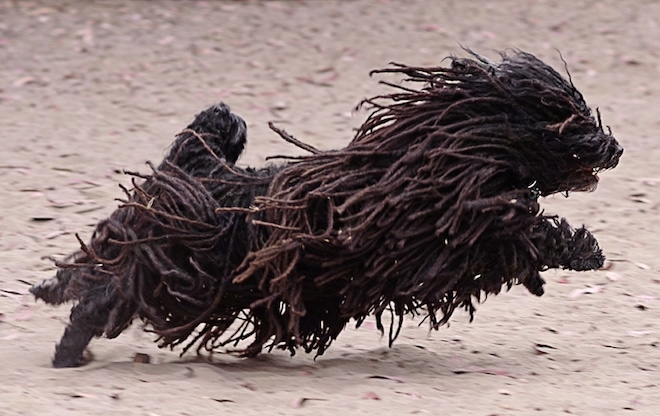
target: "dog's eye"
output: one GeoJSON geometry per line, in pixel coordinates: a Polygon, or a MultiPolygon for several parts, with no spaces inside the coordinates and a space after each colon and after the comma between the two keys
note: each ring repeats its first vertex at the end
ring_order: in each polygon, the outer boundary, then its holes
{"type": "Polygon", "coordinates": [[[580,156],[574,153],[573,155],[572,153],[572,157],[578,160],[582,159],[580,157],[580,156]]]}

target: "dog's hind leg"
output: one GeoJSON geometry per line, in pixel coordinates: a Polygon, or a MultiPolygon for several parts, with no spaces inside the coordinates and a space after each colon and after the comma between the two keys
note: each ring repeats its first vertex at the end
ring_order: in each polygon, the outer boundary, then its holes
{"type": "MultiPolygon", "coordinates": [[[[49,304],[56,305],[71,301],[80,301],[71,309],[70,321],[56,349],[55,355],[52,363],[54,367],[60,368],[67,367],[76,367],[84,364],[83,351],[93,337],[102,335],[109,318],[110,307],[116,296],[109,286],[110,280],[95,282],[91,285],[81,277],[90,271],[83,267],[65,267],[59,269],[54,277],[46,279],[30,288],[30,291],[36,299],[40,299],[49,304]]],[[[78,253],[71,257],[81,259],[85,256],[78,253]]]]}
{"type": "Polygon", "coordinates": [[[54,305],[58,305],[68,301],[72,300],[67,292],[67,289],[73,276],[73,270],[69,269],[60,269],[54,277],[44,280],[39,283],[32,286],[29,290],[36,299],[40,299],[49,304],[54,305]]]}
{"type": "Polygon", "coordinates": [[[55,355],[52,362],[53,366],[57,368],[77,367],[87,363],[83,357],[83,352],[93,337],[102,335],[103,330],[103,326],[99,327],[90,324],[89,317],[95,315],[98,320],[98,315],[95,310],[90,311],[88,305],[80,303],[72,308],[70,320],[60,341],[56,346],[55,355]]]}
{"type": "Polygon", "coordinates": [[[42,299],[46,304],[57,305],[76,299],[76,295],[75,290],[70,290],[70,284],[79,274],[81,269],[77,267],[67,267],[62,265],[67,264],[73,264],[79,262],[81,263],[87,260],[87,255],[80,250],[67,258],[60,266],[60,268],[53,277],[44,280],[32,286],[29,290],[36,299],[42,299]]]}
{"type": "Polygon", "coordinates": [[[52,363],[55,368],[76,367],[85,364],[83,352],[93,337],[98,337],[106,333],[109,338],[119,335],[131,322],[136,311],[135,305],[125,299],[120,298],[114,280],[106,275],[96,275],[91,269],[84,268],[65,268],[58,271],[55,277],[45,280],[29,289],[35,297],[48,303],[57,305],[69,301],[78,301],[71,310],[70,320],[56,349],[52,363]]]}
{"type": "Polygon", "coordinates": [[[105,291],[109,288],[99,286],[97,290],[90,291],[71,309],[70,322],[67,326],[61,339],[57,345],[52,363],[55,368],[76,367],[86,363],[82,353],[93,337],[99,337],[103,334],[110,319],[111,311],[118,301],[115,291],[105,291]],[[105,293],[101,294],[99,289],[103,289],[105,293]]]}

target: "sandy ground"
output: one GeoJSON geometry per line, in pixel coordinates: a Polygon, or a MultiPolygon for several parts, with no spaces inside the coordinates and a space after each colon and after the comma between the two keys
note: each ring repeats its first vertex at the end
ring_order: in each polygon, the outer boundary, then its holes
{"type": "Polygon", "coordinates": [[[457,0],[253,1],[0,1],[0,369],[0,415],[123,415],[292,414],[579,415],[660,414],[660,259],[657,251],[660,177],[660,146],[655,136],[660,126],[660,58],[658,50],[660,3],[653,1],[461,1],[457,0]],[[392,350],[370,322],[359,330],[348,329],[322,358],[276,353],[245,361],[218,353],[210,360],[158,349],[138,325],[115,340],[100,339],[92,342],[93,363],[80,369],[51,370],[50,360],[67,318],[68,307],[50,308],[26,295],[29,285],[53,274],[53,265],[41,256],[62,256],[76,248],[75,231],[88,239],[94,224],[113,210],[120,193],[117,183],[128,183],[121,169],[146,170],[145,160],[160,160],[174,135],[208,104],[223,100],[248,121],[251,141],[241,164],[261,165],[267,155],[299,152],[267,130],[266,123],[273,120],[296,136],[325,150],[345,145],[366,114],[352,111],[361,99],[386,91],[368,72],[394,61],[417,65],[438,65],[447,54],[461,54],[460,43],[496,58],[494,51],[510,47],[524,48],[561,69],[558,49],[569,64],[574,81],[626,149],[619,169],[601,175],[601,185],[595,193],[550,198],[543,203],[546,210],[591,227],[609,258],[609,269],[591,273],[547,272],[547,295],[537,299],[518,287],[481,305],[474,324],[458,312],[450,327],[429,333],[426,326],[410,320],[392,350]],[[134,363],[135,353],[150,354],[153,364],[134,363]]]}

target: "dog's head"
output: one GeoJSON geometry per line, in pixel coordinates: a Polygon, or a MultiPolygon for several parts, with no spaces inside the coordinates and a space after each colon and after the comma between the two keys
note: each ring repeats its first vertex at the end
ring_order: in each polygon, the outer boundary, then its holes
{"type": "Polygon", "coordinates": [[[586,191],[596,189],[599,171],[616,167],[623,150],[608,129],[603,129],[598,109],[594,115],[570,79],[566,79],[549,66],[530,54],[518,51],[501,55],[501,62],[496,63],[468,50],[472,56],[468,58],[451,57],[451,64],[447,67],[423,68],[400,65],[375,72],[403,73],[408,76],[407,81],[422,82],[426,85],[419,90],[387,83],[404,91],[366,101],[376,106],[377,110],[357,134],[354,144],[370,140],[374,132],[381,128],[381,136],[397,137],[397,143],[411,139],[407,144],[411,149],[420,137],[432,137],[435,148],[450,148],[475,160],[488,161],[505,167],[514,182],[513,187],[531,186],[541,195],[573,191],[586,191]],[[390,99],[390,105],[385,106],[378,102],[383,99],[390,99]]]}
{"type": "MultiPolygon", "coordinates": [[[[553,69],[532,55],[524,52],[517,52],[511,55],[503,55],[502,63],[494,64],[475,54],[477,61],[471,61],[483,70],[484,74],[511,104],[505,112],[516,159],[520,164],[517,168],[523,182],[534,184],[543,196],[557,192],[590,191],[597,187],[599,171],[613,168],[617,165],[623,149],[612,135],[608,127],[606,132],[603,128],[598,109],[595,117],[582,95],[575,87],[570,79],[566,80],[553,69]]],[[[454,60],[454,66],[470,66],[465,60],[454,60]]]]}

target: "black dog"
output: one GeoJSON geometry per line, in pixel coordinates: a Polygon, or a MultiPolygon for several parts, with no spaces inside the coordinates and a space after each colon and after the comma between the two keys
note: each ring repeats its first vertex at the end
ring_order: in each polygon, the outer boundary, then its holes
{"type": "Polygon", "coordinates": [[[473,53],[473,58],[452,58],[449,67],[419,68],[400,65],[380,71],[405,74],[409,82],[424,84],[421,89],[397,86],[399,92],[365,101],[376,108],[346,148],[322,153],[280,132],[281,136],[314,153],[276,168],[242,169],[234,165],[245,145],[245,123],[222,104],[205,110],[178,136],[164,162],[149,175],[139,175],[124,204],[98,225],[90,243],[61,265],[56,276],[31,288],[34,296],[52,304],[75,301],[69,326],[57,348],[53,364],[58,367],[80,366],[84,349],[93,336],[116,337],[138,316],[160,336],[161,345],[173,347],[187,340],[184,352],[196,343],[208,350],[254,338],[242,355],[257,355],[265,344],[294,351],[299,347],[322,354],[352,318],[359,324],[371,314],[382,331],[382,313],[391,312],[390,343],[397,337],[404,315],[426,313],[434,329],[447,322],[457,306],[474,313],[473,301],[519,282],[537,296],[543,293],[543,281],[538,272],[551,268],[586,270],[602,267],[604,258],[594,237],[584,227],[574,231],[565,220],[543,215],[538,204],[538,196],[596,189],[599,171],[616,167],[623,149],[594,116],[573,84],[531,55],[517,51],[496,64],[473,53]]]}

